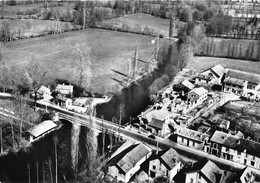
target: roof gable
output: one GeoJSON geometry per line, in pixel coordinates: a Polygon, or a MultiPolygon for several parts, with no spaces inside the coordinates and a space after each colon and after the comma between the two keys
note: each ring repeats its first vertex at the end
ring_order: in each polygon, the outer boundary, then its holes
{"type": "Polygon", "coordinates": [[[244,72],[242,71],[229,69],[229,70],[227,71],[226,78],[230,77],[229,78],[241,79],[239,80],[247,81],[251,83],[258,84],[260,83],[260,75],[252,73],[244,72]]]}
{"type": "Polygon", "coordinates": [[[198,95],[199,96],[201,96],[208,92],[205,88],[201,87],[197,88],[196,88],[190,91],[189,93],[194,93],[198,95]]]}
{"type": "Polygon", "coordinates": [[[165,166],[168,170],[172,170],[180,160],[181,159],[179,154],[172,148],[169,149],[164,153],[160,156],[160,159],[165,166]]]}

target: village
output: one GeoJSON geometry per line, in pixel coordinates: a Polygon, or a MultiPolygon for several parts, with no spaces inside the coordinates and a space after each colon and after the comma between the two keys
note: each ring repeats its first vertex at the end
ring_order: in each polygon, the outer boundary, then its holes
{"type": "MultiPolygon", "coordinates": [[[[164,179],[170,182],[184,182],[188,183],[199,182],[255,182],[255,170],[260,170],[260,159],[259,152],[260,144],[258,140],[245,135],[243,131],[233,127],[232,122],[220,118],[218,113],[213,113],[219,110],[222,106],[230,103],[245,112],[258,105],[260,96],[260,75],[253,74],[227,68],[222,65],[217,65],[200,73],[196,73],[189,69],[185,69],[177,76],[172,84],[158,93],[154,105],[139,115],[139,123],[132,124],[128,128],[133,130],[137,130],[141,133],[148,134],[150,138],[164,140],[170,140],[175,142],[179,145],[199,150],[217,157],[244,165],[245,168],[239,172],[233,172],[221,169],[212,161],[203,159],[197,162],[190,162],[186,160],[173,149],[158,149],[158,147],[151,147],[144,143],[135,143],[128,141],[123,144],[114,154],[110,159],[108,163],[111,175],[124,182],[129,182],[131,180],[146,180],[153,181],[158,178],[164,179]],[[243,101],[243,106],[239,105],[243,101]]],[[[259,109],[255,114],[259,115],[259,109]]]]}

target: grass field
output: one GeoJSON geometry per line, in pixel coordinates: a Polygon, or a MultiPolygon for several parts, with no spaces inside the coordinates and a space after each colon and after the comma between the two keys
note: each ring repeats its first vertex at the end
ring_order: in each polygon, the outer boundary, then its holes
{"type": "Polygon", "coordinates": [[[243,60],[233,59],[220,58],[208,57],[194,57],[188,64],[187,68],[191,68],[199,72],[209,68],[213,66],[218,64],[222,64],[229,68],[235,69],[247,72],[255,73],[260,74],[260,62],[247,61],[243,60]]]}
{"type": "MultiPolygon", "coordinates": [[[[149,14],[145,14],[139,13],[140,14],[125,15],[127,16],[111,19],[104,22],[110,22],[111,24],[120,26],[125,23],[131,27],[134,27],[138,25],[144,28],[146,26],[148,26],[159,32],[161,34],[165,36],[169,36],[169,19],[163,19],[154,17],[149,14]]],[[[175,28],[174,35],[175,36],[177,35],[177,31],[175,28]]]]}
{"type": "MultiPolygon", "coordinates": [[[[56,78],[68,79],[69,81],[77,83],[79,77],[78,58],[78,52],[75,51],[75,46],[77,43],[81,44],[87,44],[91,49],[91,71],[92,75],[91,80],[91,87],[92,91],[104,91],[118,90],[119,88],[118,82],[112,79],[115,78],[121,80],[125,77],[115,73],[113,69],[128,75],[129,70],[128,67],[129,63],[128,58],[133,58],[136,40],[138,42],[139,50],[139,59],[145,61],[150,59],[155,48],[155,45],[150,43],[153,38],[148,36],[126,33],[96,29],[86,29],[88,30],[80,31],[68,32],[61,34],[29,39],[27,40],[20,40],[13,42],[4,43],[4,54],[3,58],[11,64],[18,66],[22,66],[26,65],[31,57],[33,57],[35,61],[43,63],[49,69],[49,74],[56,78]]],[[[138,61],[138,69],[140,70],[146,66],[146,62],[138,61]]],[[[83,45],[83,54],[86,50],[83,45]]]]}

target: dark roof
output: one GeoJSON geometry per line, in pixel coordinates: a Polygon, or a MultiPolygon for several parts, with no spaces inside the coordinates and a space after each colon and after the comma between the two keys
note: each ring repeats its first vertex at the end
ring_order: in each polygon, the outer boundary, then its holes
{"type": "Polygon", "coordinates": [[[139,144],[135,144],[131,145],[108,161],[107,165],[110,166],[116,166],[120,168],[123,172],[125,174],[130,170],[144,157],[149,154],[150,151],[141,143],[139,144]]]}
{"type": "Polygon", "coordinates": [[[179,154],[172,148],[169,149],[160,156],[160,159],[165,166],[168,170],[172,170],[181,159],[179,154]]]}
{"type": "Polygon", "coordinates": [[[227,72],[225,77],[227,78],[230,77],[228,78],[233,78],[247,81],[251,83],[259,84],[260,82],[260,75],[256,74],[254,74],[250,73],[237,70],[233,70],[229,69],[228,72],[227,72]]]}
{"type": "Polygon", "coordinates": [[[196,172],[200,173],[203,177],[203,178],[212,183],[219,183],[222,174],[222,170],[214,163],[212,161],[208,160],[207,162],[204,161],[200,163],[196,164],[193,165],[190,169],[191,170],[186,171],[186,174],[192,172],[196,172]]]}
{"type": "Polygon", "coordinates": [[[244,81],[239,79],[233,78],[225,78],[224,83],[229,83],[241,86],[243,86],[244,82],[244,81]]]}
{"type": "Polygon", "coordinates": [[[244,139],[237,136],[218,131],[215,131],[215,132],[211,138],[211,141],[222,145],[236,150],[240,152],[245,152],[248,154],[255,156],[260,157],[259,150],[260,152],[260,143],[253,141],[244,139]]]}
{"type": "Polygon", "coordinates": [[[202,79],[208,81],[212,80],[211,79],[210,76],[205,75],[201,74],[199,74],[195,76],[195,78],[202,79]]]}
{"type": "Polygon", "coordinates": [[[164,121],[154,118],[153,117],[151,123],[150,123],[147,125],[157,129],[162,130],[164,122],[164,121]]]}

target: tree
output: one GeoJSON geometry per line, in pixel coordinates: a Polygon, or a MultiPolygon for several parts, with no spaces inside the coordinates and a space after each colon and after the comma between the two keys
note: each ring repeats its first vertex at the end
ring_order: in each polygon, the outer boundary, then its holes
{"type": "Polygon", "coordinates": [[[39,62],[38,62],[33,58],[31,58],[25,69],[25,79],[27,82],[27,84],[32,92],[33,92],[34,96],[34,104],[36,110],[37,92],[38,90],[45,81],[46,81],[47,77],[47,72],[44,66],[39,62]]]}
{"type": "Polygon", "coordinates": [[[79,70],[79,86],[82,87],[83,87],[84,80],[86,80],[85,85],[86,83],[86,87],[89,87],[91,84],[91,79],[92,75],[91,70],[91,63],[92,65],[90,58],[91,49],[86,43],[84,44],[77,44],[76,47],[76,53],[78,57],[78,62],[77,66],[79,70]]]}
{"type": "Polygon", "coordinates": [[[57,145],[59,141],[58,137],[56,134],[53,138],[54,147],[55,159],[55,183],[58,183],[58,165],[57,158],[58,160],[57,155],[57,145]]]}
{"type": "Polygon", "coordinates": [[[205,11],[203,15],[203,19],[207,22],[212,18],[214,14],[211,10],[206,10],[208,11],[205,11]]]}
{"type": "Polygon", "coordinates": [[[4,19],[4,0],[2,0],[2,4],[1,13],[2,14],[1,19],[4,19]]]}

